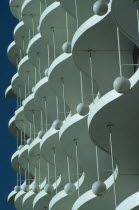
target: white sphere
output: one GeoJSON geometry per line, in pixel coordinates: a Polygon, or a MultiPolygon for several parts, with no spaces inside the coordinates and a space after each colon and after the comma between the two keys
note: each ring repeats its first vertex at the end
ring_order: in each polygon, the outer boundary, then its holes
{"type": "Polygon", "coordinates": [[[73,195],[75,193],[76,189],[75,185],[71,183],[67,183],[64,188],[65,193],[69,195],[73,195]]]}
{"type": "Polygon", "coordinates": [[[32,186],[32,191],[35,193],[39,193],[41,190],[39,185],[34,184],[33,188],[32,186]]]}
{"type": "Polygon", "coordinates": [[[29,138],[27,141],[27,144],[30,145],[32,143],[33,139],[29,138]]]}
{"type": "Polygon", "coordinates": [[[29,190],[29,186],[25,184],[20,188],[25,192],[28,192],[29,190]]]}
{"type": "Polygon", "coordinates": [[[42,138],[44,134],[44,132],[43,131],[39,131],[38,136],[38,138],[42,139],[42,138]]]}
{"type": "Polygon", "coordinates": [[[19,192],[21,188],[20,189],[20,185],[19,187],[18,185],[14,187],[14,190],[17,192],[19,192]]]}
{"type": "Polygon", "coordinates": [[[49,194],[53,192],[54,190],[54,189],[53,185],[49,184],[46,184],[45,188],[44,186],[44,191],[49,194]]]}
{"type": "Polygon", "coordinates": [[[65,42],[62,47],[62,50],[66,53],[71,53],[71,43],[69,42],[65,42]]]}
{"type": "Polygon", "coordinates": [[[93,10],[96,15],[102,16],[106,14],[108,10],[108,6],[107,3],[106,3],[102,1],[99,0],[95,2],[93,6],[93,10]]]}
{"type": "Polygon", "coordinates": [[[101,181],[96,181],[92,186],[92,192],[97,196],[102,196],[105,192],[107,188],[106,187],[105,183],[101,181]]]}
{"type": "Polygon", "coordinates": [[[48,73],[49,69],[48,67],[44,72],[44,74],[47,78],[48,77],[48,73]]]}
{"type": "Polygon", "coordinates": [[[17,148],[20,150],[25,146],[23,145],[21,145],[17,148]]]}
{"type": "Polygon", "coordinates": [[[61,126],[63,125],[62,121],[58,120],[55,120],[53,123],[52,127],[56,129],[56,130],[60,130],[61,126]]]}
{"type": "Polygon", "coordinates": [[[88,114],[89,112],[89,106],[88,106],[83,103],[81,103],[77,105],[77,109],[76,110],[79,115],[84,116],[88,114]]]}
{"type": "Polygon", "coordinates": [[[119,77],[114,80],[113,86],[116,92],[120,93],[124,93],[128,91],[130,89],[131,85],[130,81],[126,78],[122,76],[119,77]]]}

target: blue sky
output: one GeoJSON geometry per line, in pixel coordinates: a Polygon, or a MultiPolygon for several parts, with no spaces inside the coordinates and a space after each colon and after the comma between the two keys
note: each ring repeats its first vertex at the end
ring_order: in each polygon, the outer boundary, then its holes
{"type": "Polygon", "coordinates": [[[8,61],[7,54],[7,49],[8,45],[12,42],[13,38],[13,31],[17,23],[17,21],[12,15],[9,8],[9,0],[5,0],[1,2],[0,21],[0,76],[0,209],[3,210],[11,210],[15,209],[14,205],[12,204],[8,204],[7,201],[7,197],[8,195],[12,190],[16,183],[16,173],[11,167],[11,158],[12,154],[16,151],[16,142],[15,138],[12,137],[8,130],[8,122],[10,118],[14,115],[14,112],[16,108],[16,100],[14,99],[5,99],[5,90],[10,84],[12,76],[16,73],[16,68],[8,61]]]}

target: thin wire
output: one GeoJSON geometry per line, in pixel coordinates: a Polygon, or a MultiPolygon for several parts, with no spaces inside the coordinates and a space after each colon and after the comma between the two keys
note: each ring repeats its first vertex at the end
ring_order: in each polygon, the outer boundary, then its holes
{"type": "Polygon", "coordinates": [[[32,125],[30,121],[30,138],[32,138],[32,125]]]}
{"type": "Polygon", "coordinates": [[[20,61],[22,58],[22,50],[20,48],[20,61]]]}
{"type": "Polygon", "coordinates": [[[115,208],[117,208],[117,201],[116,190],[115,177],[114,165],[113,152],[112,138],[112,136],[111,127],[109,131],[110,131],[110,141],[111,155],[112,167],[114,182],[114,196],[115,204],[115,208]]]}
{"type": "Polygon", "coordinates": [[[18,108],[18,95],[17,97],[17,110],[18,108]]]}
{"type": "Polygon", "coordinates": [[[37,182],[37,171],[35,166],[35,182],[37,182]]]}
{"type": "Polygon", "coordinates": [[[92,91],[92,95],[93,103],[95,101],[94,98],[94,88],[93,75],[93,70],[92,57],[92,53],[90,51],[90,67],[91,73],[90,71],[91,75],[91,83],[92,91]]]}
{"type": "Polygon", "coordinates": [[[31,39],[31,30],[29,28],[29,43],[31,39]]]}
{"type": "Polygon", "coordinates": [[[35,86],[37,83],[37,70],[35,66],[35,86]]]}
{"type": "Polygon", "coordinates": [[[16,56],[16,65],[18,68],[18,62],[19,64],[17,54],[16,56]]]}
{"type": "Polygon", "coordinates": [[[40,16],[41,18],[42,10],[42,4],[41,0],[40,1],[40,16]]]}
{"type": "Polygon", "coordinates": [[[41,185],[41,167],[40,154],[39,157],[39,185],[41,185]]]}
{"type": "Polygon", "coordinates": [[[67,38],[67,42],[69,42],[69,35],[68,22],[68,13],[66,11],[66,28],[67,38]]]}
{"type": "Polygon", "coordinates": [[[27,185],[27,173],[25,169],[25,182],[27,185]]]}
{"type": "Polygon", "coordinates": [[[77,169],[77,173],[78,187],[78,198],[80,195],[79,182],[79,168],[78,155],[78,145],[76,140],[76,159],[77,169]]]}
{"type": "Polygon", "coordinates": [[[47,45],[48,57],[48,69],[50,65],[50,50],[49,45],[47,45]]]}
{"type": "Polygon", "coordinates": [[[20,182],[20,187],[22,185],[21,172],[21,167],[19,165],[19,170],[20,176],[19,174],[20,178],[19,176],[20,182]]]}
{"type": "Polygon", "coordinates": [[[21,105],[21,89],[19,85],[19,99],[20,97],[19,102],[21,108],[22,103],[21,105]]]}
{"type": "Polygon", "coordinates": [[[30,186],[30,173],[29,170],[30,172],[29,160],[28,161],[28,183],[30,186]]]}
{"type": "Polygon", "coordinates": [[[65,89],[64,80],[62,84],[63,90],[63,96],[64,108],[64,116],[66,120],[66,111],[65,98],[65,89]]]}
{"type": "Polygon", "coordinates": [[[25,38],[23,36],[23,55],[25,58],[25,38]]]}
{"type": "Polygon", "coordinates": [[[56,155],[54,150],[54,161],[55,173],[55,177],[56,189],[56,195],[57,193],[57,173],[56,160],[56,155]]]}
{"type": "Polygon", "coordinates": [[[23,122],[24,126],[24,144],[26,141],[26,131],[25,122],[23,122]]]}
{"type": "Polygon", "coordinates": [[[35,33],[35,29],[34,22],[33,15],[31,15],[32,20],[32,24],[33,36],[34,38],[35,33]]]}
{"type": "Polygon", "coordinates": [[[98,152],[98,147],[96,145],[96,158],[97,170],[97,174],[98,182],[100,180],[99,167],[98,152]]]}
{"type": "Polygon", "coordinates": [[[50,184],[50,166],[48,162],[47,164],[48,176],[48,184],[50,184]]]}
{"type": "Polygon", "coordinates": [[[79,26],[78,15],[78,11],[77,0],[75,0],[75,6],[76,18],[77,30],[79,26]]]}
{"type": "MultiPolygon", "coordinates": [[[[17,135],[17,151],[18,149],[18,140],[19,134],[18,130],[16,131],[17,135]]],[[[18,187],[19,180],[18,171],[17,174],[17,185],[18,187]]]]}
{"type": "Polygon", "coordinates": [[[45,98],[45,111],[46,123],[46,133],[48,130],[48,123],[47,110],[47,103],[45,98]]]}
{"type": "Polygon", "coordinates": [[[70,170],[70,168],[69,157],[67,157],[68,170],[68,177],[69,183],[71,183],[70,170]]]}
{"type": "Polygon", "coordinates": [[[30,80],[29,76],[30,72],[28,70],[27,73],[27,77],[28,89],[28,97],[30,94],[30,80]]]}
{"type": "Polygon", "coordinates": [[[59,109],[58,96],[56,96],[56,104],[57,116],[57,121],[59,118],[59,109]]]}
{"type": "Polygon", "coordinates": [[[17,6],[18,10],[18,14],[19,22],[21,21],[20,9],[19,6],[17,6]]]}
{"type": "Polygon", "coordinates": [[[39,75],[41,81],[41,64],[40,55],[38,53],[38,57],[39,67],[39,75]]]}
{"type": "Polygon", "coordinates": [[[80,70],[80,79],[81,91],[81,98],[82,104],[84,101],[83,88],[83,81],[82,76],[82,72],[80,70]]]}
{"type": "Polygon", "coordinates": [[[121,77],[122,75],[122,68],[121,55],[120,42],[119,29],[117,26],[117,34],[118,48],[119,61],[120,75],[121,77]]]}
{"type": "Polygon", "coordinates": [[[43,131],[43,114],[41,109],[41,131],[43,131]]]}
{"type": "Polygon", "coordinates": [[[45,0],[45,5],[47,9],[47,0],[45,0]]]}
{"type": "Polygon", "coordinates": [[[33,112],[33,119],[34,131],[34,140],[36,135],[35,134],[36,130],[35,125],[35,120],[34,109],[33,112]]]}
{"type": "Polygon", "coordinates": [[[53,26],[52,30],[53,36],[53,44],[54,56],[54,61],[56,57],[56,49],[55,36],[55,31],[53,26]]]}
{"type": "Polygon", "coordinates": [[[25,84],[25,98],[27,98],[27,92],[26,81],[25,84]]]}
{"type": "Polygon", "coordinates": [[[21,138],[21,145],[23,145],[23,135],[22,131],[20,132],[21,138]]]}

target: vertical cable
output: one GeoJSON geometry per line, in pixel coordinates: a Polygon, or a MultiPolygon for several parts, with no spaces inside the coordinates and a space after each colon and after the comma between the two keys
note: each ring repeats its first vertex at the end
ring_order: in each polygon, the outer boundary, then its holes
{"type": "Polygon", "coordinates": [[[20,187],[22,185],[21,174],[21,167],[19,165],[19,172],[20,176],[19,174],[20,178],[19,176],[20,182],[20,187]]]}
{"type": "Polygon", "coordinates": [[[63,93],[63,97],[64,107],[64,117],[66,121],[66,111],[65,98],[65,88],[64,79],[62,82],[63,93]]]}
{"type": "Polygon", "coordinates": [[[93,75],[93,66],[92,57],[92,53],[90,51],[90,69],[91,73],[90,71],[91,75],[91,82],[92,94],[92,98],[93,102],[95,102],[94,97],[94,88],[93,75]]]}
{"type": "Polygon", "coordinates": [[[21,138],[21,145],[23,145],[23,135],[22,131],[20,132],[21,138]]]}
{"type": "Polygon", "coordinates": [[[56,96],[56,104],[57,116],[57,121],[59,118],[59,109],[58,96],[56,96]]]}
{"type": "Polygon", "coordinates": [[[50,167],[49,163],[47,163],[47,167],[48,175],[48,184],[50,184],[50,167]]]}
{"type": "Polygon", "coordinates": [[[119,28],[117,26],[117,34],[118,48],[119,61],[120,75],[121,77],[122,75],[122,68],[121,55],[120,42],[119,28]]]}
{"type": "Polygon", "coordinates": [[[24,145],[26,141],[26,132],[25,121],[23,121],[24,129],[24,145]]]}
{"type": "Polygon", "coordinates": [[[137,4],[137,17],[138,29],[138,38],[139,36],[139,12],[138,1],[137,4]]]}
{"type": "Polygon", "coordinates": [[[54,152],[54,161],[55,173],[55,177],[56,189],[56,195],[57,193],[57,171],[56,162],[56,158],[55,149],[54,152]]]}
{"type": "Polygon", "coordinates": [[[69,157],[67,157],[68,170],[68,179],[69,183],[71,183],[70,170],[70,166],[69,157]]]}
{"type": "Polygon", "coordinates": [[[111,155],[112,167],[114,182],[114,196],[115,204],[115,208],[117,208],[117,201],[116,190],[115,177],[114,165],[113,152],[112,138],[111,125],[109,128],[110,142],[111,155]]]}
{"type": "Polygon", "coordinates": [[[29,160],[28,161],[28,183],[30,186],[30,171],[29,160]]]}
{"type": "Polygon", "coordinates": [[[16,54],[16,65],[18,70],[18,65],[19,61],[18,63],[18,58],[16,54]]]}
{"type": "Polygon", "coordinates": [[[77,139],[76,141],[76,160],[77,170],[77,174],[78,188],[78,198],[80,195],[79,182],[79,167],[78,154],[78,148],[77,139]]]}
{"type": "Polygon", "coordinates": [[[25,100],[27,97],[27,92],[26,81],[25,84],[25,100]]]}
{"type": "Polygon", "coordinates": [[[28,88],[28,97],[30,94],[30,80],[29,76],[30,72],[28,70],[27,73],[28,75],[27,76],[28,88]]]}
{"type": "Polygon", "coordinates": [[[32,26],[33,36],[34,38],[35,33],[35,29],[34,22],[33,15],[31,15],[32,22],[32,26]]]}
{"type": "Polygon", "coordinates": [[[55,30],[53,26],[52,31],[53,43],[54,57],[54,61],[56,57],[56,49],[55,36],[55,30]]]}
{"type": "Polygon", "coordinates": [[[25,57],[25,38],[23,36],[23,57],[25,57]]]}
{"type": "Polygon", "coordinates": [[[21,17],[20,10],[20,6],[18,5],[17,7],[18,11],[18,15],[19,23],[21,21],[21,17]]]}
{"type": "Polygon", "coordinates": [[[76,20],[77,30],[79,26],[78,15],[78,11],[77,0],[75,0],[75,10],[76,16],[76,20]]]}
{"type": "Polygon", "coordinates": [[[39,185],[41,188],[41,167],[40,154],[39,157],[39,185]]]}
{"type": "Polygon", "coordinates": [[[45,0],[45,6],[47,9],[48,4],[47,6],[47,0],[45,0]]]}
{"type": "Polygon", "coordinates": [[[29,43],[31,40],[31,30],[29,28],[29,43]]]}
{"type": "Polygon", "coordinates": [[[40,54],[38,52],[38,57],[39,69],[39,75],[41,81],[41,65],[40,54]]]}
{"type": "Polygon", "coordinates": [[[48,123],[47,110],[47,105],[46,98],[44,98],[45,111],[46,124],[46,133],[48,130],[48,123]]]}
{"type": "Polygon", "coordinates": [[[31,122],[29,123],[30,127],[30,137],[32,140],[32,126],[31,122]]]}
{"type": "Polygon", "coordinates": [[[37,70],[35,66],[35,86],[37,83],[37,70]]]}
{"type": "Polygon", "coordinates": [[[40,16],[41,18],[42,10],[42,4],[41,0],[40,1],[40,16]]]}
{"type": "Polygon", "coordinates": [[[18,102],[18,96],[16,97],[17,99],[17,111],[18,109],[18,105],[19,107],[18,102]]]}
{"type": "Polygon", "coordinates": [[[21,87],[19,85],[19,100],[20,108],[22,104],[21,99],[21,87]]]}
{"type": "Polygon", "coordinates": [[[80,79],[81,91],[81,98],[82,104],[84,102],[83,89],[83,85],[82,72],[80,70],[80,79]]]}
{"type": "Polygon", "coordinates": [[[48,69],[50,65],[50,49],[48,44],[47,46],[48,58],[48,69]]]}
{"type": "Polygon", "coordinates": [[[98,147],[96,145],[96,160],[97,170],[97,174],[98,182],[100,180],[99,167],[98,153],[98,147]]]}
{"type": "Polygon", "coordinates": [[[43,131],[43,114],[41,109],[41,131],[43,131]]]}
{"type": "Polygon", "coordinates": [[[66,11],[66,30],[67,38],[67,42],[69,42],[69,35],[68,22],[68,13],[66,11]]]}
{"type": "MultiPolygon", "coordinates": [[[[17,151],[18,149],[18,142],[19,134],[18,130],[16,131],[17,135],[16,133],[17,139],[17,151]]],[[[17,185],[18,187],[19,180],[18,171],[17,174],[17,185]]]]}
{"type": "Polygon", "coordinates": [[[35,123],[35,119],[34,110],[32,111],[33,115],[33,120],[34,132],[34,140],[36,136],[36,135],[35,131],[36,133],[35,123]]]}
{"type": "Polygon", "coordinates": [[[22,60],[22,50],[20,48],[20,60],[22,60]]]}

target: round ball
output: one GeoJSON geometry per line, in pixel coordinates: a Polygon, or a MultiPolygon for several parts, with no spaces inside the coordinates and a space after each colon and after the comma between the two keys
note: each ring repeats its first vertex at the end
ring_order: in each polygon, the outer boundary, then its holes
{"type": "Polygon", "coordinates": [[[25,146],[21,145],[17,148],[20,150],[25,146]]]}
{"type": "Polygon", "coordinates": [[[53,192],[54,190],[53,185],[49,184],[46,184],[45,188],[44,186],[44,191],[49,194],[53,192]]]}
{"type": "Polygon", "coordinates": [[[131,85],[130,81],[126,78],[122,76],[121,76],[117,78],[116,78],[113,84],[113,86],[116,92],[120,93],[124,93],[128,91],[129,90],[131,85]]]}
{"type": "Polygon", "coordinates": [[[80,103],[77,107],[77,109],[76,109],[78,114],[82,116],[84,116],[88,114],[89,112],[89,106],[85,105],[84,103],[80,103]]]}
{"type": "Polygon", "coordinates": [[[63,125],[62,121],[58,120],[55,120],[53,123],[52,127],[56,129],[56,130],[60,130],[61,126],[63,125]]]}
{"type": "Polygon", "coordinates": [[[49,69],[48,67],[44,72],[44,74],[47,78],[48,77],[48,73],[49,69]]]}
{"type": "Polygon", "coordinates": [[[38,138],[42,139],[42,138],[44,134],[44,132],[43,131],[39,131],[38,136],[38,138]]]}
{"type": "Polygon", "coordinates": [[[71,43],[69,42],[65,42],[62,47],[63,52],[66,53],[71,53],[71,43]]]}
{"type": "Polygon", "coordinates": [[[35,184],[32,188],[32,191],[35,193],[39,193],[41,191],[40,186],[35,184]]]}
{"type": "Polygon", "coordinates": [[[27,144],[30,145],[32,143],[33,139],[29,138],[27,141],[27,144]]]}
{"type": "Polygon", "coordinates": [[[18,185],[14,187],[14,190],[17,192],[19,192],[21,188],[20,189],[20,185],[19,187],[18,185]]]}
{"type": "Polygon", "coordinates": [[[93,184],[92,188],[92,192],[97,196],[102,196],[105,192],[107,188],[106,187],[105,183],[101,181],[97,181],[93,184]]]}
{"type": "Polygon", "coordinates": [[[65,193],[69,195],[73,195],[75,193],[76,189],[75,185],[71,183],[67,183],[64,188],[65,193]]]}
{"type": "Polygon", "coordinates": [[[102,16],[106,14],[108,10],[108,6],[107,3],[103,2],[99,0],[95,2],[93,6],[93,10],[96,15],[102,16]]]}
{"type": "Polygon", "coordinates": [[[22,186],[22,190],[25,192],[28,192],[29,190],[29,186],[25,184],[22,186]]]}

